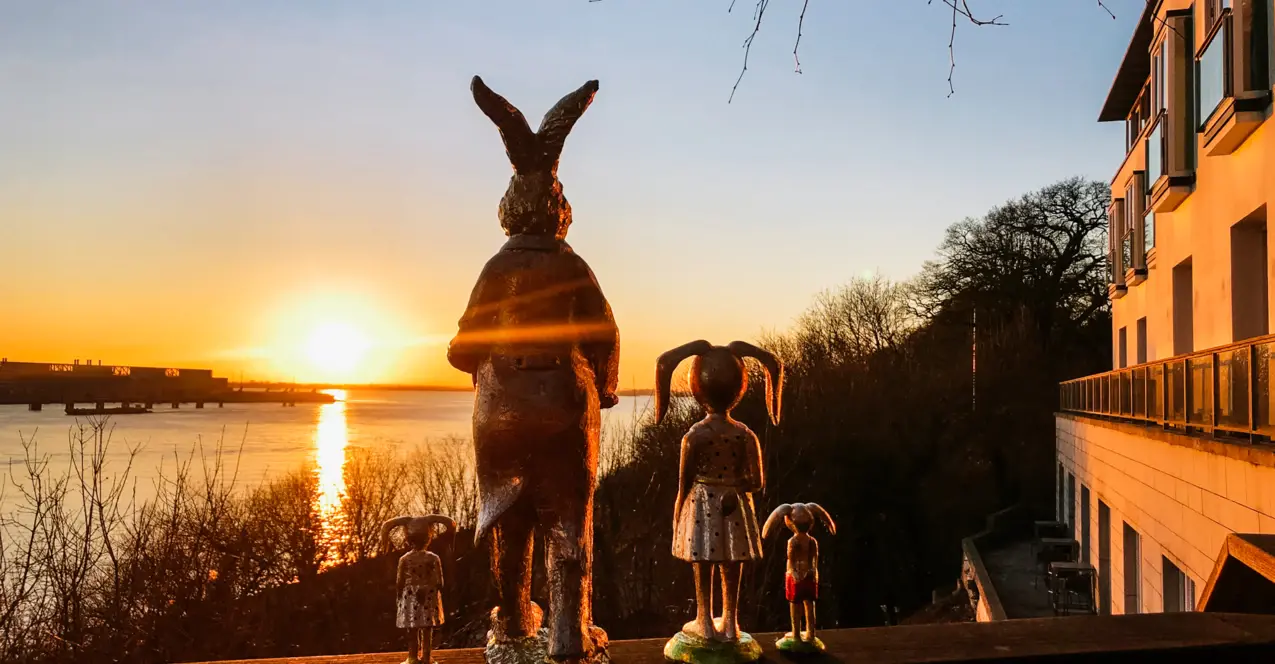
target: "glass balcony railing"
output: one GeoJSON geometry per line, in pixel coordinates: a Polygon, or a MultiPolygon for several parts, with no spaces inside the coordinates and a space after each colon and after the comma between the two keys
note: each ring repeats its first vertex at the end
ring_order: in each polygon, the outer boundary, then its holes
{"type": "Polygon", "coordinates": [[[1060,383],[1060,410],[1203,431],[1218,431],[1275,436],[1275,395],[1270,368],[1272,352],[1275,348],[1275,334],[1226,346],[1060,383]]]}

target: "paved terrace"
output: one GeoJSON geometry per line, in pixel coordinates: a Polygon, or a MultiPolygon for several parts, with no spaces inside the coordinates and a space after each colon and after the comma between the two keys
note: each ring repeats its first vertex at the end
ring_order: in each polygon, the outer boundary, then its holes
{"type": "Polygon", "coordinates": [[[1053,617],[1054,614],[1045,579],[1040,576],[1040,568],[1034,561],[1031,540],[1012,541],[984,553],[983,559],[1008,619],[1053,617]]]}
{"type": "MultiPolygon", "coordinates": [[[[1170,613],[1120,616],[1082,616],[1001,621],[997,622],[885,627],[824,631],[819,634],[828,646],[828,655],[804,661],[860,663],[1015,661],[1020,662],[1141,662],[1188,661],[1275,662],[1275,616],[1216,613],[1170,613]]],[[[244,660],[221,664],[401,664],[406,652],[338,656],[244,660]]],[[[614,642],[610,649],[614,664],[663,664],[662,650],[666,638],[614,642]]],[[[440,664],[483,664],[482,649],[435,650],[434,659],[440,664]]],[[[756,634],[765,649],[763,662],[789,661],[772,648],[778,634],[756,634]]]]}

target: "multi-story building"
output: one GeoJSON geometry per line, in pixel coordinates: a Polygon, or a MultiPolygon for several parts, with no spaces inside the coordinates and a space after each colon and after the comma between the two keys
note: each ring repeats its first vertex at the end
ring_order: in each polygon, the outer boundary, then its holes
{"type": "Polygon", "coordinates": [[[1271,268],[1267,213],[1275,198],[1275,123],[1272,119],[1272,0],[1151,0],[1140,18],[1098,120],[1125,122],[1126,157],[1112,178],[1110,218],[1114,371],[1063,383],[1056,430],[1059,517],[1073,528],[1082,559],[1098,569],[1100,608],[1109,614],[1189,610],[1199,605],[1222,562],[1230,533],[1275,535],[1275,397],[1270,366],[1275,343],[1269,287],[1271,268]]]}

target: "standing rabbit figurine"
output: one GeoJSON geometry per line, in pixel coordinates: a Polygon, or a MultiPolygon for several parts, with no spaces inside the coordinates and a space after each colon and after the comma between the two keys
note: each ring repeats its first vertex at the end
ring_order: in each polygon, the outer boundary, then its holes
{"type": "Polygon", "coordinates": [[[489,664],[538,663],[547,655],[558,662],[596,662],[606,659],[607,635],[592,620],[593,514],[602,410],[617,405],[619,334],[612,311],[589,265],[565,241],[573,216],[557,176],[559,159],[569,132],[592,102],[599,82],[590,81],[555,103],[533,133],[522,113],[475,75],[471,88],[476,105],[496,124],[514,171],[498,209],[499,222],[509,238],[482,269],[446,354],[453,367],[470,374],[475,390],[472,428],[479,503],[475,539],[489,541],[493,577],[498,591],[498,605],[492,612],[485,659],[489,664]],[[547,572],[548,620],[531,598],[533,553],[537,541],[544,541],[547,572]]]}
{"type": "Polygon", "coordinates": [[[781,521],[793,534],[787,545],[787,559],[785,579],[785,597],[790,604],[791,631],[776,642],[776,647],[781,650],[793,652],[824,652],[824,645],[815,635],[815,603],[818,597],[819,576],[818,571],[818,541],[808,534],[817,518],[822,521],[832,535],[836,535],[836,526],[829,513],[816,503],[779,504],[770,514],[763,529],[763,538],[768,538],[781,521]],[[804,607],[806,632],[800,630],[801,616],[804,607]]]}
{"type": "Polygon", "coordinates": [[[679,489],[673,513],[673,556],[693,564],[698,615],[667,643],[664,656],[675,661],[702,662],[721,659],[724,651],[730,651],[727,661],[755,661],[762,651],[750,635],[739,630],[736,617],[742,564],[762,558],[760,533],[751,494],[764,488],[764,475],[758,438],[746,425],[732,418],[730,413],[748,389],[747,371],[742,359],[750,357],[760,362],[766,375],[766,403],[772,422],[778,424],[784,367],[775,355],[739,340],[720,347],[700,339],[666,352],[658,359],[655,391],[657,424],[665,416],[669,403],[672,373],[683,360],[694,356],[689,378],[692,395],[708,414],[683,437],[680,458],[679,489]],[[721,573],[723,616],[714,618],[712,608],[712,589],[715,569],[721,573]]]}
{"type": "Polygon", "coordinates": [[[434,536],[433,526],[443,524],[449,532],[456,532],[456,523],[447,516],[436,515],[418,517],[403,516],[388,520],[382,526],[382,541],[387,543],[394,529],[402,527],[411,550],[400,558],[396,572],[397,626],[408,630],[408,656],[404,664],[431,663],[433,629],[444,622],[441,593],[444,582],[440,557],[427,549],[434,536]]]}

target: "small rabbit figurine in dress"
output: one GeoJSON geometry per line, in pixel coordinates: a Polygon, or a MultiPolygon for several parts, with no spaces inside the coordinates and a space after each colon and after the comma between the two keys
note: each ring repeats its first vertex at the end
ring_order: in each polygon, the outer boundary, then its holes
{"type": "Polygon", "coordinates": [[[803,651],[823,651],[823,644],[815,636],[815,603],[818,597],[818,541],[808,534],[817,518],[822,521],[831,534],[835,535],[837,527],[827,511],[815,503],[780,504],[770,514],[763,529],[763,538],[769,537],[781,522],[794,533],[787,543],[787,561],[785,579],[785,597],[790,603],[791,632],[775,643],[780,650],[803,651]],[[806,629],[804,636],[800,629],[800,620],[803,607],[806,629]]]}
{"type": "Polygon", "coordinates": [[[456,524],[452,519],[438,514],[418,517],[403,516],[388,520],[382,526],[382,541],[387,542],[394,529],[402,527],[411,550],[400,558],[396,573],[397,626],[408,630],[408,656],[404,664],[431,663],[433,628],[444,623],[441,593],[444,581],[440,557],[427,549],[434,536],[433,527],[438,524],[444,525],[448,531],[455,532],[456,524]]]}
{"type": "MultiPolygon", "coordinates": [[[[772,422],[779,423],[783,365],[775,355],[747,343],[736,341],[726,346],[714,346],[700,339],[664,353],[657,362],[656,391],[656,422],[661,421],[668,410],[672,373],[683,360],[694,356],[689,383],[694,398],[708,412],[703,420],[693,425],[682,440],[678,491],[673,517],[674,533],[672,549],[675,557],[693,563],[697,605],[696,619],[684,626],[683,632],[666,646],[666,655],[673,659],[688,659],[669,652],[680,636],[685,643],[718,642],[755,642],[737,627],[737,604],[743,563],[762,558],[761,539],[751,493],[764,488],[764,475],[758,438],[747,426],[729,415],[747,390],[747,371],[742,359],[751,357],[760,362],[766,374],[766,403],[772,422]],[[712,613],[712,585],[715,567],[721,572],[723,615],[716,621],[712,613]]],[[[736,658],[755,659],[761,655],[759,646],[752,655],[740,648],[736,658]]]]}

